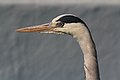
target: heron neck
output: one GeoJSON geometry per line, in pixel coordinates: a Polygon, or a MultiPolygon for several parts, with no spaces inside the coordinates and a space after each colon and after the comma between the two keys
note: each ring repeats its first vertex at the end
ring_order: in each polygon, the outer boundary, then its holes
{"type": "Polygon", "coordinates": [[[76,31],[79,33],[76,33],[76,36],[75,36],[80,46],[84,56],[84,69],[85,73],[84,71],[85,75],[85,80],[100,80],[99,75],[98,64],[97,59],[97,55],[95,46],[90,33],[87,28],[83,28],[86,29],[81,32],[83,33],[80,33],[80,31],[76,31]]]}

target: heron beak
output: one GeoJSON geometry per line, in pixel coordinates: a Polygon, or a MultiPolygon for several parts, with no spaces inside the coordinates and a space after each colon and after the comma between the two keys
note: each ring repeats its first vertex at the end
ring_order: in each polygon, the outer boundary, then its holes
{"type": "Polygon", "coordinates": [[[54,25],[54,27],[50,25],[52,24],[48,23],[46,24],[45,24],[34,26],[21,28],[16,30],[18,32],[44,32],[42,33],[47,32],[55,32],[52,30],[56,27],[54,25]]]}

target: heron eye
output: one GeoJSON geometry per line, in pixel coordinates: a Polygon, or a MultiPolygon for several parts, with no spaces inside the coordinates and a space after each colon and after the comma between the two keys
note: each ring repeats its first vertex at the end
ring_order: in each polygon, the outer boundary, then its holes
{"type": "Polygon", "coordinates": [[[64,23],[63,22],[59,22],[55,25],[58,27],[63,27],[64,25],[64,23]]]}

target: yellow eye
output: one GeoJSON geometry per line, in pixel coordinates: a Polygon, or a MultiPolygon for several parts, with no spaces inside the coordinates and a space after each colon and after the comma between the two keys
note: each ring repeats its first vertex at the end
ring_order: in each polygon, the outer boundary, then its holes
{"type": "Polygon", "coordinates": [[[59,27],[63,27],[64,25],[64,23],[59,21],[59,22],[56,23],[56,26],[59,27]]]}

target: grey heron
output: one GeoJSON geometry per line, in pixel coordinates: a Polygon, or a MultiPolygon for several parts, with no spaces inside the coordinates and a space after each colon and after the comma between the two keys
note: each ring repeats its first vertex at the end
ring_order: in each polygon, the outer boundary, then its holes
{"type": "Polygon", "coordinates": [[[63,34],[67,34],[73,36],[73,38],[75,38],[79,44],[83,53],[84,61],[84,66],[85,80],[100,80],[99,73],[98,63],[97,58],[97,54],[95,45],[93,40],[89,29],[83,20],[82,20],[78,17],[72,14],[65,14],[58,16],[51,21],[50,23],[34,26],[22,28],[15,30],[18,32],[35,32],[50,33],[63,34]]]}

